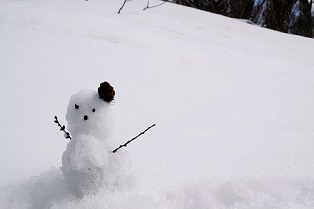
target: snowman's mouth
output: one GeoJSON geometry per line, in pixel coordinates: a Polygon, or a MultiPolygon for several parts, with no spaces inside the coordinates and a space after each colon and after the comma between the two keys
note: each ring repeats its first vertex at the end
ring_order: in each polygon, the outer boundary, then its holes
{"type": "Polygon", "coordinates": [[[88,121],[88,116],[86,114],[84,117],[85,122],[87,119],[88,121]]]}

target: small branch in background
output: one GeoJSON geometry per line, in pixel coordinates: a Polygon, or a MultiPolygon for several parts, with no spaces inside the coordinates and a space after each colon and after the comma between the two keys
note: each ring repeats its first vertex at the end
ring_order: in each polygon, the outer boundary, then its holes
{"type": "Polygon", "coordinates": [[[59,122],[57,116],[53,117],[55,118],[54,122],[58,124],[57,125],[60,127],[60,131],[63,131],[65,134],[65,138],[68,139],[72,139],[69,132],[65,131],[65,126],[64,125],[62,126],[59,122]]]}
{"type": "Polygon", "coordinates": [[[140,136],[144,134],[145,134],[145,132],[149,130],[151,128],[155,126],[157,124],[154,124],[152,125],[142,132],[135,137],[128,141],[124,144],[119,146],[119,147],[112,151],[114,153],[115,153],[120,149],[123,147],[125,147],[130,143],[140,136]]]}
{"type": "Polygon", "coordinates": [[[120,13],[127,1],[128,0],[124,0],[124,1],[120,9],[119,8],[118,14],[120,14],[120,13]]]}
{"type": "Polygon", "coordinates": [[[157,5],[151,6],[149,6],[149,0],[148,0],[147,4],[145,8],[143,10],[154,8],[162,5],[166,3],[167,2],[169,1],[167,0],[166,0],[163,2],[157,5]]]}
{"type": "MultiPolygon", "coordinates": [[[[143,10],[154,8],[162,5],[169,1],[170,0],[165,0],[161,3],[157,5],[151,6],[149,6],[149,0],[148,0],[147,4],[145,8],[143,10]]],[[[118,14],[120,14],[125,5],[127,1],[132,1],[130,0],[124,0],[124,1],[121,7],[118,12],[118,14]]]]}

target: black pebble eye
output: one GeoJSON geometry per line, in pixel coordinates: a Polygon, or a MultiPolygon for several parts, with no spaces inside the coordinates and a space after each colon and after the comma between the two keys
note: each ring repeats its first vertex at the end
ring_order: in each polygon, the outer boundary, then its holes
{"type": "Polygon", "coordinates": [[[92,109],[92,112],[95,112],[95,109],[92,109]]]}
{"type": "Polygon", "coordinates": [[[79,107],[76,103],[75,105],[75,109],[79,109],[79,107]]]}

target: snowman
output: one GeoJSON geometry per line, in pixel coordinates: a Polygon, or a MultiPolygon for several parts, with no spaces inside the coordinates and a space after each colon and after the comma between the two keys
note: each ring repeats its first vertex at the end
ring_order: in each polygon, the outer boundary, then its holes
{"type": "Polygon", "coordinates": [[[110,111],[115,94],[114,88],[107,82],[103,82],[98,89],[98,92],[93,90],[82,90],[72,96],[71,97],[67,108],[66,119],[68,123],[68,129],[72,137],[68,144],[66,149],[62,157],[62,165],[61,169],[71,191],[77,196],[81,197],[87,194],[97,193],[100,189],[104,189],[108,191],[113,191],[120,190],[129,186],[131,176],[127,174],[128,166],[126,152],[122,150],[116,153],[111,152],[115,147],[112,143],[111,132],[113,128],[112,116],[110,111]]]}

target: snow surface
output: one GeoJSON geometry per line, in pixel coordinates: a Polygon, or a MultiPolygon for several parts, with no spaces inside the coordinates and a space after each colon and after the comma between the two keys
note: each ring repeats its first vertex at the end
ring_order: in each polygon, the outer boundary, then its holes
{"type": "MultiPolygon", "coordinates": [[[[128,1],[120,15],[116,14],[122,3],[116,0],[1,0],[0,5],[0,88],[2,98],[0,106],[1,137],[0,208],[203,208],[314,208],[314,77],[313,40],[268,30],[236,20],[168,3],[154,9],[142,10],[147,2],[143,0],[128,1]],[[153,123],[158,124],[127,147],[132,167],[132,172],[136,179],[135,188],[127,192],[102,192],[77,199],[69,193],[60,170],[62,154],[68,142],[53,122],[55,114],[63,124],[68,101],[71,95],[81,89],[96,89],[105,79],[115,87],[116,95],[113,111],[115,126],[113,137],[117,146],[135,136],[153,123]]],[[[159,4],[159,1],[150,1],[150,5],[159,4]]]]}

